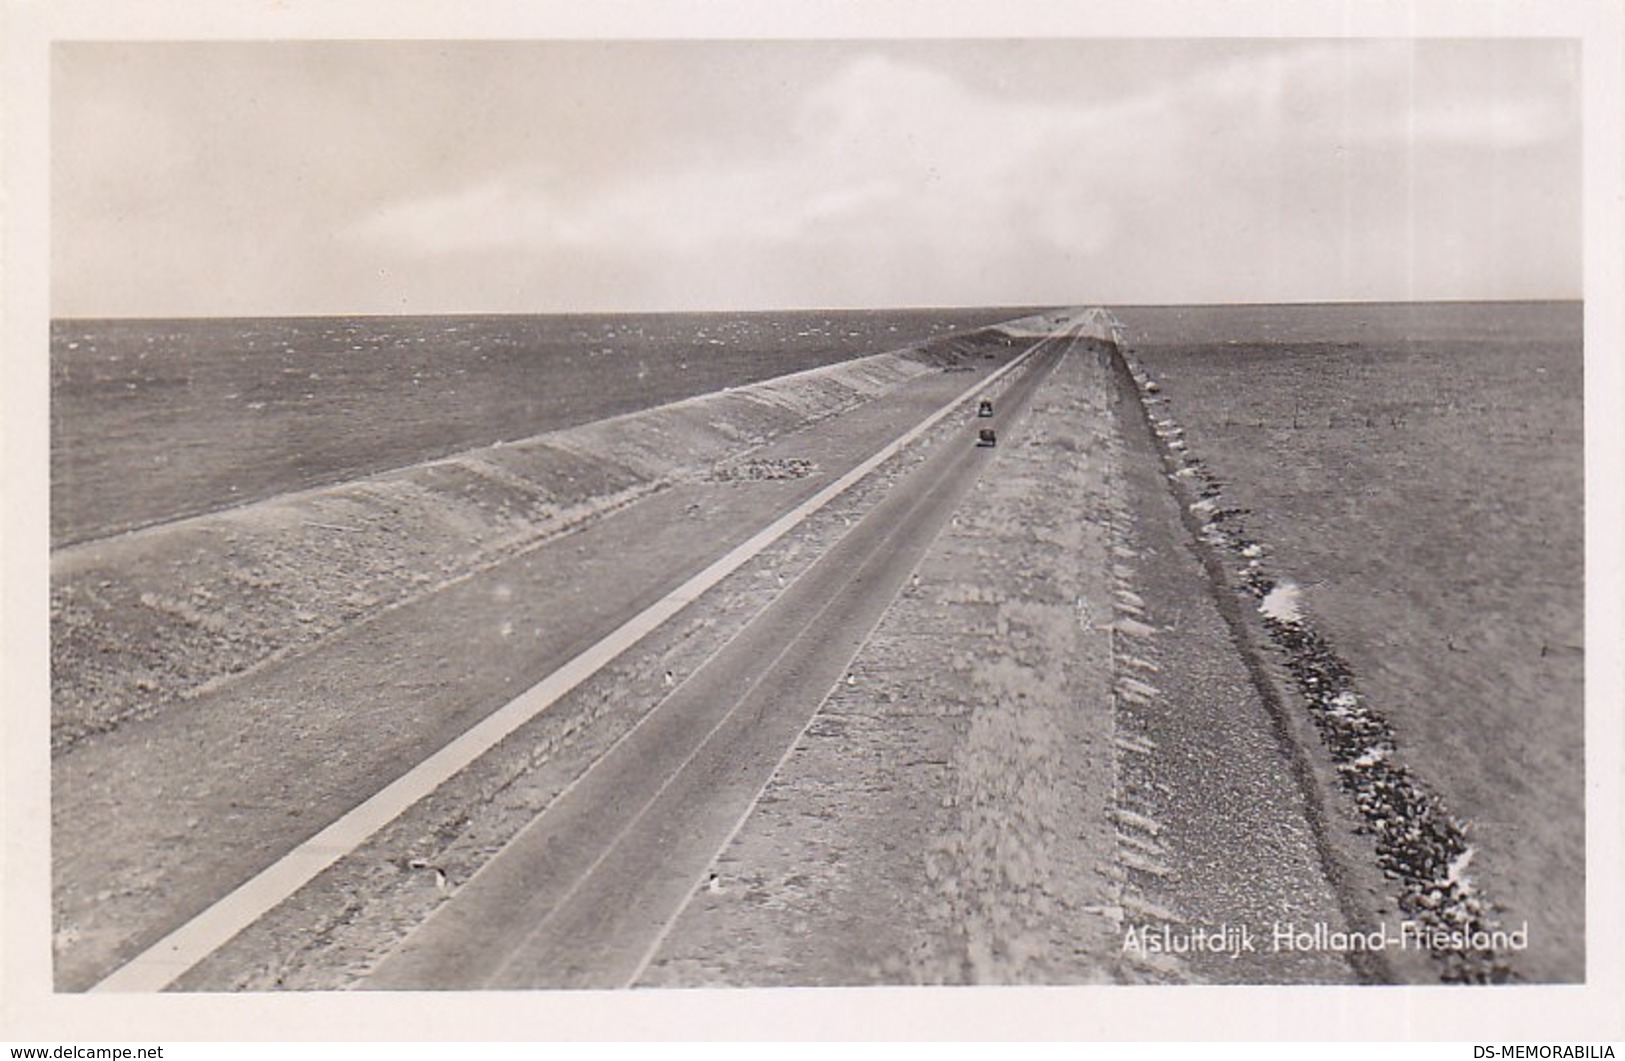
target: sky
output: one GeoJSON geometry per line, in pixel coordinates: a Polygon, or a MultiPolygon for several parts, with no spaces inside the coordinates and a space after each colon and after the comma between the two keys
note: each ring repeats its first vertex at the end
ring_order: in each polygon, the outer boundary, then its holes
{"type": "Polygon", "coordinates": [[[1149,39],[58,42],[51,47],[51,313],[58,317],[687,310],[1581,297],[1580,55],[1574,40],[1351,40],[1149,39]]]}

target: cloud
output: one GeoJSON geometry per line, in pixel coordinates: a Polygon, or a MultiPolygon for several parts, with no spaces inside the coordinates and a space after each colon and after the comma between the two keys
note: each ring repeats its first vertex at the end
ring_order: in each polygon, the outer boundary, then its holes
{"type": "Polygon", "coordinates": [[[717,43],[661,46],[434,51],[182,48],[159,58],[139,49],[76,52],[64,90],[56,169],[58,304],[83,308],[122,283],[129,304],[218,301],[234,308],[322,294],[323,308],[484,308],[483,291],[506,308],[657,308],[1323,297],[1424,291],[1408,271],[1432,259],[1405,246],[1454,247],[1450,276],[1502,245],[1539,247],[1541,262],[1579,260],[1567,204],[1578,199],[1578,139],[1574,57],[1557,42],[1323,41],[1096,42],[717,43]],[[1556,221],[1522,233],[1526,199],[1556,221]],[[236,86],[197,104],[197,83],[236,86]]]}
{"type": "Polygon", "coordinates": [[[355,228],[356,235],[398,253],[422,257],[478,249],[642,259],[680,268],[684,263],[745,256],[756,274],[786,269],[787,255],[808,254],[831,270],[826,287],[836,286],[842,271],[895,246],[924,273],[952,273],[965,255],[1009,256],[1036,239],[1086,253],[1102,250],[1112,229],[1112,210],[1102,188],[1125,181],[1111,177],[1109,152],[1101,151],[1099,121],[1088,108],[996,100],[970,92],[945,73],[878,54],[857,57],[809,93],[786,130],[763,130],[763,139],[751,153],[628,175],[592,190],[567,192],[536,169],[517,171],[438,194],[384,204],[355,228]]]}
{"type": "MultiPolygon", "coordinates": [[[[1150,201],[1195,196],[1224,211],[1236,204],[1212,201],[1213,189],[1230,179],[1251,180],[1265,158],[1292,151],[1333,149],[1338,129],[1313,142],[1351,86],[1346,51],[1334,45],[1310,45],[1196,70],[1136,96],[1098,101],[1007,99],[970,90],[948,72],[880,51],[852,57],[807,94],[788,129],[763,129],[749,153],[615,176],[591,189],[567,189],[547,178],[545,166],[521,168],[454,189],[382,205],[353,231],[400,253],[428,256],[478,248],[666,257],[675,261],[715,253],[773,255],[798,246],[871,254],[877,234],[912,247],[928,269],[935,250],[998,252],[1017,240],[1069,247],[1074,254],[1097,255],[1111,247],[1124,217],[1150,201]]],[[[1393,67],[1395,48],[1362,53],[1362,65],[1393,67]]]]}

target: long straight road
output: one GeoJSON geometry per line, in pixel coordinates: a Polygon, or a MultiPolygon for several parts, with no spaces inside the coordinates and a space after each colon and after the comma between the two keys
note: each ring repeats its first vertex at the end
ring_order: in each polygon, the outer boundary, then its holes
{"type": "MultiPolygon", "coordinates": [[[[196,698],[92,738],[52,763],[57,989],[150,990],[162,987],[340,854],[328,834],[530,689],[599,648],[635,617],[684,596],[686,587],[756,535],[894,447],[902,429],[954,408],[1007,357],[978,362],[974,374],[929,373],[825,423],[787,434],[756,454],[764,458],[815,456],[819,475],[749,484],[686,480],[567,534],[196,698]]],[[[349,846],[368,833],[345,829],[349,846]]]]}
{"type": "MultiPolygon", "coordinates": [[[[967,426],[894,487],[888,496],[754,620],[672,693],[386,959],[364,985],[376,989],[615,988],[634,980],[703,878],[716,852],[732,835],[818,708],[980,474],[991,451],[974,445],[975,426],[967,426]]],[[[1033,392],[1065,353],[1064,343],[1045,348],[1002,397],[996,423],[1006,441],[1019,440],[1019,423],[1033,392]]]]}
{"type": "Polygon", "coordinates": [[[1325,849],[1326,818],[1295,772],[1296,752],[1248,683],[1145,435],[1124,434],[1116,406],[1135,407],[1086,319],[1011,334],[1015,340],[750,451],[756,467],[812,467],[801,477],[697,475],[198,700],[83,743],[57,762],[58,988],[106,991],[610,989],[655,986],[1142,981],[1341,982],[1394,976],[1315,954],[1201,964],[1132,959],[1127,932],[1173,926],[1361,923],[1365,905],[1325,849]],[[996,449],[975,445],[981,426],[1000,431],[996,449]],[[991,422],[973,415],[983,395],[998,404],[991,422]]]}

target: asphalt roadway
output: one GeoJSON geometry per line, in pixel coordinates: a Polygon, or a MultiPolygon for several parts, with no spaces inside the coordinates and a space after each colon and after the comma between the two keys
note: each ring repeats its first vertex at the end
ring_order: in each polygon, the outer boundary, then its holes
{"type": "MultiPolygon", "coordinates": [[[[568,535],[329,639],[316,648],[83,743],[53,763],[53,885],[57,924],[56,989],[74,991],[95,987],[187,926],[388,785],[694,575],[980,380],[996,363],[988,362],[974,374],[940,373],[922,378],[842,416],[836,431],[823,424],[780,440],[764,451],[816,457],[820,476],[756,483],[745,489],[698,481],[682,482],[568,535]]],[[[842,667],[861,636],[863,614],[878,616],[889,596],[860,582],[819,623],[845,632],[811,654],[787,656],[774,681],[823,693],[828,688],[795,668],[842,667]]],[[[893,533],[889,521],[917,507],[901,497],[861,538],[891,558],[862,565],[872,581],[930,542],[925,531],[893,533]]],[[[835,606],[834,595],[813,579],[784,610],[781,637],[819,615],[806,601],[835,606]]],[[[969,409],[964,411],[966,444],[946,468],[945,488],[965,487],[978,458],[969,409]]],[[[921,528],[951,512],[954,494],[932,492],[917,512],[921,528]]],[[[767,763],[768,770],[801,726],[791,715],[767,763]]],[[[856,544],[823,571],[863,561],[856,544]]],[[[129,980],[134,990],[168,981],[129,980]]],[[[772,699],[765,684],[755,702],[772,699]]]]}
{"type": "MultiPolygon", "coordinates": [[[[850,412],[768,444],[762,458],[816,457],[817,475],[748,484],[687,480],[208,694],[84,742],[53,764],[57,990],[159,990],[218,952],[223,963],[181,989],[207,988],[244,953],[223,945],[368,836],[335,846],[331,831],[668,601],[695,599],[694,581],[882,456],[903,431],[947,407],[953,413],[821,555],[782,578],[776,596],[645,701],[609,705],[622,719],[585,759],[436,905],[382,938],[357,987],[375,990],[614,989],[637,984],[708,887],[707,870],[748,824],[760,798],[946,526],[1009,445],[1020,446],[1030,404],[1073,344],[1061,328],[1009,372],[993,421],[976,418],[970,389],[1000,363],[922,377],[850,412]],[[225,911],[239,926],[165,948],[225,911]],[[1001,447],[977,447],[977,429],[993,424],[1001,447]],[[291,887],[257,884],[295,863],[291,887]]],[[[1296,746],[1263,705],[1215,608],[1143,430],[1127,427],[1130,510],[1120,519],[1130,577],[1160,629],[1163,698],[1117,709],[1136,751],[1159,749],[1142,765],[1118,764],[1137,819],[1164,821],[1166,864],[1141,882],[1147,911],[1164,904],[1199,922],[1358,924],[1373,904],[1325,846],[1328,826],[1296,746]]],[[[1331,982],[1392,980],[1395,969],[1354,967],[1327,953],[1158,969],[1177,981],[1331,982]]],[[[433,783],[411,798],[430,803],[433,783]]]]}
{"type": "Polygon", "coordinates": [[[1057,343],[1041,352],[1001,398],[999,416],[960,429],[960,444],[941,446],[901,481],[826,554],[671,695],[467,883],[377,969],[364,986],[401,989],[616,988],[633,982],[689,898],[699,887],[716,852],[734,833],[777,768],[979,475],[991,451],[974,443],[977,428],[994,422],[1008,433],[1065,348],[1057,343]]]}

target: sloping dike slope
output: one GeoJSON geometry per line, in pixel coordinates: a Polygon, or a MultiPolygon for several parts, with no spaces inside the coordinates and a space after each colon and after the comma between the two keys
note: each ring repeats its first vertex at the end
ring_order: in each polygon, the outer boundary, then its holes
{"type": "Polygon", "coordinates": [[[686,477],[796,475],[796,470],[751,462],[751,451],[783,433],[851,409],[910,379],[1009,352],[1010,336],[1030,323],[1021,321],[901,350],[887,352],[400,469],[352,482],[293,494],[60,550],[51,557],[52,748],[57,754],[89,735],[156,711],[301,649],[343,626],[384,612],[686,477]]]}

